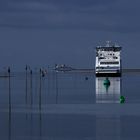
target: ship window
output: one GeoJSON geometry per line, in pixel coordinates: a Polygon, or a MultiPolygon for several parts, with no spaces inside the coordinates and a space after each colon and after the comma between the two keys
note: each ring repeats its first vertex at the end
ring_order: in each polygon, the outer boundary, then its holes
{"type": "Polygon", "coordinates": [[[99,59],[104,59],[104,57],[99,57],[99,59]]]}
{"type": "Polygon", "coordinates": [[[117,62],[100,62],[100,64],[119,64],[119,62],[115,61],[117,62]]]}

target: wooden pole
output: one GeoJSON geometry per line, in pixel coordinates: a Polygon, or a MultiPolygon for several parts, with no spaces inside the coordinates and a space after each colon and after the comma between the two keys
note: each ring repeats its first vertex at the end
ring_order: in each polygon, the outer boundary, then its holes
{"type": "Polygon", "coordinates": [[[11,70],[10,72],[10,67],[8,67],[8,81],[9,85],[8,83],[9,87],[9,117],[8,121],[9,125],[9,135],[8,133],[9,137],[9,140],[11,140],[11,83],[10,79],[11,75],[10,76],[11,70]]]}
{"type": "Polygon", "coordinates": [[[40,78],[39,83],[40,83],[39,86],[39,107],[41,111],[41,98],[42,86],[42,70],[40,68],[39,78],[40,76],[39,80],[40,78]]]}
{"type": "Polygon", "coordinates": [[[8,83],[9,87],[9,112],[11,112],[11,81],[10,76],[11,78],[10,72],[11,74],[10,67],[8,67],[8,81],[9,85],[8,83]]]}
{"type": "Polygon", "coordinates": [[[31,105],[33,104],[33,100],[32,97],[33,99],[32,94],[32,70],[30,70],[30,89],[31,101],[31,105]]]}

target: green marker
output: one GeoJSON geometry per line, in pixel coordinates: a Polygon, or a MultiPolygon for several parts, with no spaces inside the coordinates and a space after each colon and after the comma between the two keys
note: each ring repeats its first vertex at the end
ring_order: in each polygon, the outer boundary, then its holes
{"type": "Polygon", "coordinates": [[[124,96],[120,96],[120,103],[124,103],[125,101],[125,97],[124,96]]]}
{"type": "Polygon", "coordinates": [[[110,83],[110,82],[108,78],[105,79],[103,84],[106,85],[108,85],[109,87],[110,83]]]}

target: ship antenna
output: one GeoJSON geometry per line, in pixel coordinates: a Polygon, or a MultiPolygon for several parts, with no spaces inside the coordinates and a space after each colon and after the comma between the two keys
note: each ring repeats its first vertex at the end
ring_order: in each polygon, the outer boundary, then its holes
{"type": "Polygon", "coordinates": [[[111,41],[106,41],[106,47],[110,47],[110,45],[111,41]]]}
{"type": "Polygon", "coordinates": [[[116,43],[115,42],[115,47],[119,47],[120,46],[116,43]]]}

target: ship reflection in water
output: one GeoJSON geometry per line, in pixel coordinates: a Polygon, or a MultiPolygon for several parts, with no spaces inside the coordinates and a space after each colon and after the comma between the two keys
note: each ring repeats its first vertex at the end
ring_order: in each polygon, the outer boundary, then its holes
{"type": "Polygon", "coordinates": [[[104,84],[104,79],[105,81],[106,77],[96,77],[96,103],[119,103],[119,100],[121,92],[121,81],[120,77],[110,77],[108,78],[110,82],[110,84],[104,84]]]}

